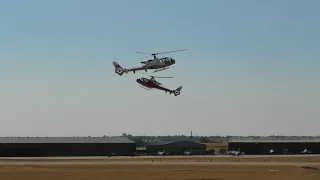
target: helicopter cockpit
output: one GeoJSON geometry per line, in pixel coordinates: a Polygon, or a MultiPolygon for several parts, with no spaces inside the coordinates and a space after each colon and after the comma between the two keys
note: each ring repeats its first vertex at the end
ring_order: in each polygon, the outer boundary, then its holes
{"type": "Polygon", "coordinates": [[[146,83],[147,81],[147,79],[142,77],[137,79],[141,82],[142,82],[146,83]]]}
{"type": "Polygon", "coordinates": [[[162,60],[164,63],[169,65],[170,64],[175,64],[175,60],[174,59],[169,57],[164,57],[166,58],[162,58],[162,60]]]}

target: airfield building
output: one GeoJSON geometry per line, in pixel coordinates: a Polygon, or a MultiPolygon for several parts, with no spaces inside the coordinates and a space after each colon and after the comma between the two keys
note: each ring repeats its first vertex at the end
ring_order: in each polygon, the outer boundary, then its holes
{"type": "Polygon", "coordinates": [[[146,147],[136,147],[136,151],[137,155],[146,155],[146,147]]]}
{"type": "Polygon", "coordinates": [[[195,141],[189,140],[185,140],[181,141],[175,141],[163,142],[159,143],[149,144],[146,146],[146,150],[148,155],[157,155],[158,152],[164,152],[169,155],[182,155],[187,151],[191,152],[191,154],[198,154],[198,155],[207,153],[206,152],[206,145],[195,141]]]}
{"type": "Polygon", "coordinates": [[[240,151],[246,154],[256,155],[265,154],[320,154],[320,139],[316,138],[311,139],[305,138],[259,138],[249,137],[247,138],[233,138],[229,140],[228,145],[230,150],[240,151]]]}
{"type": "Polygon", "coordinates": [[[136,143],[132,141],[125,137],[0,137],[0,157],[38,157],[61,156],[109,156],[113,155],[120,156],[130,156],[135,154],[136,148],[136,143]]]}

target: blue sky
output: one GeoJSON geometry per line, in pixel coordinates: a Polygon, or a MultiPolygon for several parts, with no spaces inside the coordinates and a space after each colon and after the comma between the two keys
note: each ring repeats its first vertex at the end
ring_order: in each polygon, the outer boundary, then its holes
{"type": "Polygon", "coordinates": [[[1,25],[0,58],[1,82],[0,106],[1,136],[27,136],[120,135],[124,132],[135,135],[188,134],[191,129],[197,135],[319,135],[320,82],[318,78],[320,74],[320,13],[318,9],[320,2],[315,0],[301,1],[296,0],[266,1],[245,0],[241,1],[183,0],[157,0],[152,1],[142,0],[97,0],[93,1],[75,0],[65,1],[61,0],[49,1],[32,0],[28,1],[13,1],[5,0],[0,2],[0,19],[1,25]],[[161,81],[167,88],[175,89],[182,84],[183,88],[180,96],[174,97],[157,90],[149,92],[138,87],[134,79],[146,75],[139,73],[125,75],[121,77],[114,73],[112,61],[116,61],[124,67],[138,66],[142,56],[135,51],[160,52],[185,48],[189,51],[170,54],[177,62],[173,68],[156,75],[174,76],[174,79],[162,79],[161,81]]]}

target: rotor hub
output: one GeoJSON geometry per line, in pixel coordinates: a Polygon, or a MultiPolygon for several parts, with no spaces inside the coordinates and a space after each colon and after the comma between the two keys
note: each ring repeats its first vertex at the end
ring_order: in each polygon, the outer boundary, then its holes
{"type": "Polygon", "coordinates": [[[124,71],[120,68],[118,68],[117,71],[118,73],[122,73],[124,71]]]}

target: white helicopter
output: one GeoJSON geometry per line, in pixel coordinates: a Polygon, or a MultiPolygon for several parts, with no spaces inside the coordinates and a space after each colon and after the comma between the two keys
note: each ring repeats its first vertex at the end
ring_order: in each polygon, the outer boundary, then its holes
{"type": "Polygon", "coordinates": [[[244,153],[240,151],[240,148],[238,151],[233,150],[228,152],[231,154],[229,155],[236,156],[244,155],[244,153]]]}
{"type": "Polygon", "coordinates": [[[305,150],[301,151],[302,154],[311,154],[312,152],[307,149],[303,149],[305,150]]]}
{"type": "Polygon", "coordinates": [[[131,71],[134,73],[135,73],[135,71],[145,70],[146,73],[148,69],[155,69],[154,73],[155,72],[156,72],[164,70],[169,69],[170,66],[175,64],[175,59],[168,57],[157,58],[156,55],[161,54],[163,54],[175,52],[187,50],[188,49],[182,49],[180,50],[171,51],[159,53],[152,53],[152,54],[141,52],[136,52],[139,53],[144,54],[148,54],[153,56],[153,59],[150,59],[140,62],[144,65],[140,66],[131,68],[125,68],[121,67],[118,63],[114,61],[113,64],[115,68],[115,73],[119,74],[121,76],[124,74],[122,73],[127,73],[131,71]]]}
{"type": "Polygon", "coordinates": [[[269,150],[269,154],[274,154],[275,151],[273,147],[272,149],[269,150]]]}
{"type": "Polygon", "coordinates": [[[164,156],[168,154],[166,153],[165,150],[161,151],[158,151],[157,156],[164,156]]]}
{"type": "Polygon", "coordinates": [[[187,156],[191,156],[192,155],[192,151],[191,150],[189,151],[184,151],[184,155],[187,156]]]}

